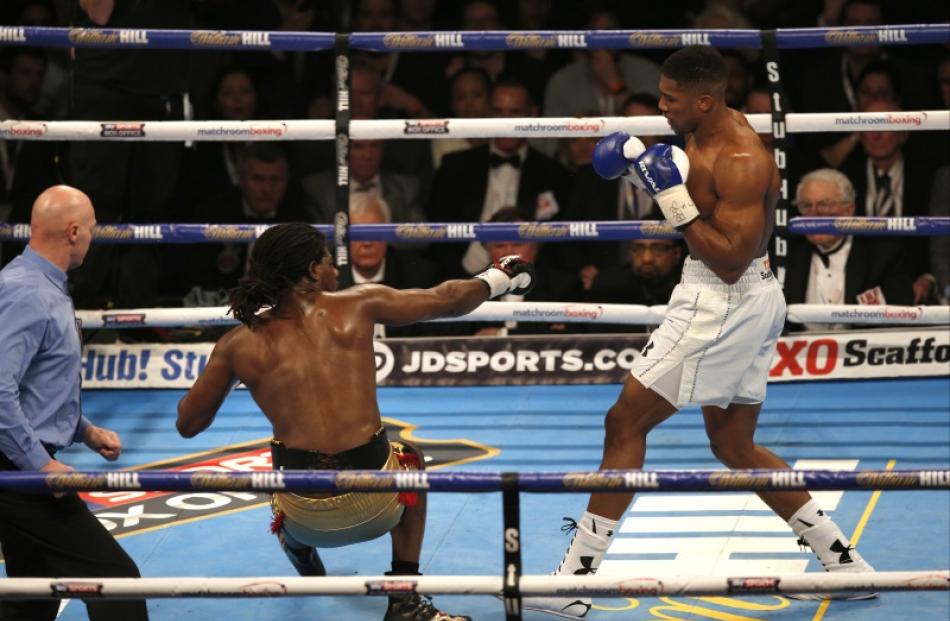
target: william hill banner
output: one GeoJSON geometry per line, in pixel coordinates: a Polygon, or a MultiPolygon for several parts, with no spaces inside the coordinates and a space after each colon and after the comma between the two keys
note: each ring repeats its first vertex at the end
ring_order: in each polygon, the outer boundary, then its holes
{"type": "MultiPolygon", "coordinates": [[[[388,339],[375,342],[377,383],[382,386],[561,384],[582,383],[621,383],[646,343],[646,334],[619,334],[589,336],[427,339],[388,339]]],[[[842,334],[806,334],[784,337],[779,341],[769,381],[822,380],[950,375],[950,331],[938,328],[917,330],[855,331],[842,334]]],[[[189,388],[205,365],[214,344],[181,344],[91,345],[84,348],[83,383],[84,388],[189,388]]]]}

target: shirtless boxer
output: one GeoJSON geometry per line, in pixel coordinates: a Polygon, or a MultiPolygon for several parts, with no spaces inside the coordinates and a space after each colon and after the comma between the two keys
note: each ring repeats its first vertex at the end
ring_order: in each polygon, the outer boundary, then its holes
{"type": "MultiPolygon", "coordinates": [[[[683,233],[690,251],[680,283],[672,294],[663,324],[654,331],[605,421],[605,440],[601,469],[638,469],[643,467],[648,432],[687,404],[700,404],[713,454],[731,469],[790,468],[782,459],[753,441],[756,422],[765,396],[768,371],[786,315],[784,296],[768,265],[767,248],[772,232],[780,179],[772,158],[742,115],[726,106],[724,99],[727,69],[719,53],[709,46],[694,46],[674,52],[661,67],[659,107],[675,133],[687,136],[686,151],[660,143],[645,149],[642,142],[620,131],[603,138],[595,149],[593,165],[600,176],[611,179],[621,176],[647,190],[656,200],[668,222],[683,233]]],[[[813,549],[826,571],[874,571],[852,547],[837,525],[826,516],[807,492],[759,492],[759,496],[813,549]]],[[[632,500],[633,493],[594,493],[556,574],[586,574],[596,572],[620,519],[632,500]]],[[[590,598],[526,598],[523,606],[568,618],[583,618],[591,608],[590,598]]],[[[868,593],[848,593],[850,599],[874,597],[868,593]]]]}
{"type": "MultiPolygon", "coordinates": [[[[419,449],[404,442],[388,441],[376,399],[376,368],[373,344],[374,324],[398,325],[469,313],[487,299],[511,292],[526,292],[533,284],[533,266],[514,255],[505,257],[470,280],[450,280],[430,289],[397,290],[378,284],[364,284],[337,293],[338,276],[321,233],[304,223],[289,223],[269,228],[254,245],[247,274],[230,294],[230,310],[243,324],[226,333],[216,344],[206,367],[179,404],[177,428],[182,437],[192,437],[208,427],[229,391],[242,381],[273,427],[272,458],[276,469],[421,469],[425,461],[419,449]]],[[[426,512],[425,496],[393,493],[273,494],[274,527],[284,551],[301,575],[326,575],[316,548],[343,546],[391,533],[393,555],[391,575],[418,575],[426,512]]],[[[385,621],[469,621],[470,617],[447,614],[434,608],[428,598],[411,593],[390,596],[385,621]]]]}

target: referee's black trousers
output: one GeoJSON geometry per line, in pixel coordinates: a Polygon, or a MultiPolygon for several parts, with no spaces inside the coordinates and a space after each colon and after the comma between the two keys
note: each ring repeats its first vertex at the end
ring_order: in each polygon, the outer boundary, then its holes
{"type": "MultiPolygon", "coordinates": [[[[9,577],[140,577],[137,566],[115,539],[90,511],[83,500],[75,492],[58,499],[51,495],[18,493],[0,490],[0,546],[6,562],[6,572],[9,577]]],[[[86,599],[90,621],[139,621],[148,619],[145,600],[110,600],[86,599]]],[[[0,604],[0,621],[54,621],[61,600],[2,600],[0,604]]]]}

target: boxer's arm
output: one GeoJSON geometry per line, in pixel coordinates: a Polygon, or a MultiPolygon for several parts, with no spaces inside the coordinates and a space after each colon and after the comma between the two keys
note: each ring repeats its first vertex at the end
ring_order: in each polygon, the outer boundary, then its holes
{"type": "Polygon", "coordinates": [[[370,314],[374,322],[394,326],[404,325],[438,318],[464,315],[472,311],[488,299],[490,291],[485,282],[480,279],[447,280],[430,289],[408,289],[400,290],[380,285],[363,286],[364,307],[370,314]]]}
{"type": "Polygon", "coordinates": [[[713,175],[716,193],[719,199],[709,218],[696,219],[683,229],[691,254],[705,264],[727,283],[735,282],[744,272],[755,256],[761,243],[765,227],[765,200],[772,174],[772,162],[764,152],[749,151],[741,148],[727,148],[721,152],[714,167],[713,175]]]}
{"type": "Polygon", "coordinates": [[[176,427],[181,436],[188,438],[195,436],[211,424],[218,410],[226,397],[238,382],[230,361],[230,346],[232,331],[226,335],[216,344],[206,365],[193,385],[179,402],[176,427]]]}

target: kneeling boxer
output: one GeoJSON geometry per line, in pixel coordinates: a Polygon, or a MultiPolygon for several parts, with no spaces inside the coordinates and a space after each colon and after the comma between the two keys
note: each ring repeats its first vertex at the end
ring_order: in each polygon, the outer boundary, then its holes
{"type": "MultiPolygon", "coordinates": [[[[374,324],[399,325],[469,313],[487,299],[508,293],[525,294],[534,284],[533,266],[514,255],[504,257],[470,280],[449,280],[429,289],[398,290],[378,284],[363,284],[337,293],[338,277],[322,234],[306,223],[289,223],[269,228],[254,244],[247,274],[229,296],[230,312],[243,323],[219,339],[203,371],[178,406],[177,430],[183,437],[192,437],[208,427],[227,394],[239,381],[245,385],[273,427],[272,457],[275,469],[418,469],[424,462],[418,449],[402,442],[390,442],[382,426],[376,395],[376,369],[373,342],[374,324]]],[[[393,547],[392,575],[417,575],[425,523],[426,501],[424,494],[381,493],[308,494],[274,493],[274,529],[287,556],[301,575],[322,575],[326,573],[316,548],[344,546],[390,533],[393,547]]],[[[470,621],[470,617],[453,615],[437,610],[428,598],[414,593],[391,595],[384,621],[470,621]]]]}

